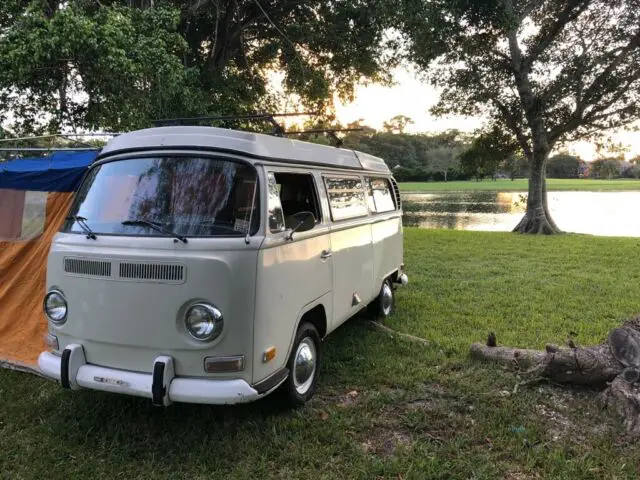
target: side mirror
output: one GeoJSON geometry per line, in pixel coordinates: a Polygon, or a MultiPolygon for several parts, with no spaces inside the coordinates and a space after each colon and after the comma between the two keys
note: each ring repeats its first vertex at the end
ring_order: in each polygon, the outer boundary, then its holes
{"type": "Polygon", "coordinates": [[[293,233],[298,232],[303,232],[311,230],[315,225],[316,221],[313,213],[308,211],[302,211],[294,214],[290,217],[294,220],[294,225],[291,229],[287,237],[291,241],[293,238],[293,233]]]}

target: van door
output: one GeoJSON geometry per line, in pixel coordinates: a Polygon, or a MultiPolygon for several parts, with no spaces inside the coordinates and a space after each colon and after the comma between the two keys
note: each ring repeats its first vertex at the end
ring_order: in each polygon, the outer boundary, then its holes
{"type": "Polygon", "coordinates": [[[324,177],[332,220],[331,229],[331,249],[333,256],[333,303],[334,317],[333,328],[344,322],[367,304],[374,297],[373,286],[374,263],[371,227],[362,179],[358,176],[328,176],[324,177]]]}
{"type": "Polygon", "coordinates": [[[328,326],[332,317],[332,261],[329,232],[329,221],[323,213],[314,176],[308,171],[274,168],[267,172],[267,235],[259,256],[257,274],[254,349],[254,382],[258,382],[285,365],[288,351],[296,331],[298,321],[302,313],[316,307],[324,310],[328,326]],[[315,218],[315,225],[309,231],[290,233],[297,222],[293,215],[301,212],[312,212],[315,218]],[[271,347],[276,347],[276,359],[267,363],[262,361],[262,352],[271,347]]]}

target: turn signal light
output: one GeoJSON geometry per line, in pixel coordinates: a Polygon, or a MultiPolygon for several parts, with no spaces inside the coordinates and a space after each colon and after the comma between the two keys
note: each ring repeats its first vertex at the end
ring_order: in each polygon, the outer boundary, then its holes
{"type": "Polygon", "coordinates": [[[208,373],[215,373],[236,372],[244,370],[245,362],[245,357],[243,356],[215,357],[206,357],[204,361],[204,370],[208,373]]]}
{"type": "Polygon", "coordinates": [[[56,336],[50,333],[49,333],[44,336],[44,340],[46,345],[50,350],[54,351],[58,351],[59,349],[59,344],[58,340],[56,336]]]}
{"type": "Polygon", "coordinates": [[[276,357],[276,348],[274,347],[270,347],[264,352],[263,357],[263,363],[266,363],[272,360],[276,357]]]}

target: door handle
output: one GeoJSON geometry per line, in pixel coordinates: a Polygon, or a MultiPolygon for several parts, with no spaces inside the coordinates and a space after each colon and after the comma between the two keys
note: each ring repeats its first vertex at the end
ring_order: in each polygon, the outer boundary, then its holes
{"type": "Polygon", "coordinates": [[[326,259],[332,257],[332,252],[329,250],[323,250],[321,254],[321,259],[326,259]]]}

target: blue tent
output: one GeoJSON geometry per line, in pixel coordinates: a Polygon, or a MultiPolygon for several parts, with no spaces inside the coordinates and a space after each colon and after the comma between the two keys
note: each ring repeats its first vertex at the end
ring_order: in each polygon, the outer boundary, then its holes
{"type": "Polygon", "coordinates": [[[72,192],[77,189],[82,178],[88,167],[97,157],[99,150],[91,150],[87,151],[64,151],[54,153],[46,157],[17,159],[6,162],[0,162],[0,189],[7,189],[52,192],[72,192]]]}

